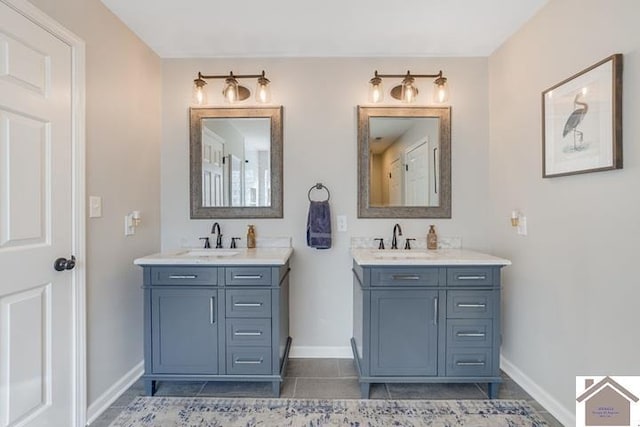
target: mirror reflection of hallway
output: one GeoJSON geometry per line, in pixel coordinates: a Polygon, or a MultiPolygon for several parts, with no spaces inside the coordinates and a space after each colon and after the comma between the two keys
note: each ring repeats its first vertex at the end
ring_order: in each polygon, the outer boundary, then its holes
{"type": "Polygon", "coordinates": [[[438,150],[440,118],[434,117],[371,117],[369,121],[370,175],[370,206],[439,206],[439,200],[437,184],[438,158],[429,154],[438,150]]]}
{"type": "Polygon", "coordinates": [[[261,207],[270,206],[270,132],[270,118],[204,118],[202,122],[202,202],[204,207],[261,207]]]}

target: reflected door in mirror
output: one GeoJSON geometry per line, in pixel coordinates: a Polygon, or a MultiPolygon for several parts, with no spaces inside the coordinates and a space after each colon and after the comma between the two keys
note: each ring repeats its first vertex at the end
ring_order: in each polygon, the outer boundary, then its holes
{"type": "Polygon", "coordinates": [[[203,129],[202,142],[202,150],[203,206],[224,206],[224,194],[222,186],[223,182],[223,174],[224,142],[206,127],[203,129]]]}

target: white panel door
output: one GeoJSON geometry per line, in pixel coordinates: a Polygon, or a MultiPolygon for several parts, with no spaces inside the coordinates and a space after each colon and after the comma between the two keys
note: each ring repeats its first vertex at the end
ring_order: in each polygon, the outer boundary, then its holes
{"type": "Polygon", "coordinates": [[[54,260],[60,257],[70,258],[72,248],[72,56],[71,47],[5,4],[0,2],[0,426],[70,426],[74,424],[74,340],[72,271],[54,271],[54,260]]]}
{"type": "Polygon", "coordinates": [[[425,141],[409,148],[406,153],[406,173],[405,175],[406,183],[405,206],[428,206],[429,190],[429,170],[428,145],[425,139],[425,141]]]}
{"type": "Polygon", "coordinates": [[[203,195],[203,206],[225,206],[225,198],[223,192],[223,171],[224,149],[224,140],[208,129],[204,128],[202,136],[202,145],[203,195]]]}

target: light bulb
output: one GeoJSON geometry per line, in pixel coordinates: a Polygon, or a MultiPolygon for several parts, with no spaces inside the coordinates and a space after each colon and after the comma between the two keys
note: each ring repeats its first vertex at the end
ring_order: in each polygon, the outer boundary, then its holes
{"type": "Polygon", "coordinates": [[[381,78],[377,76],[377,71],[375,77],[370,80],[369,95],[369,101],[372,103],[378,103],[382,101],[384,97],[383,87],[381,78]]]}
{"type": "Polygon", "coordinates": [[[417,88],[413,85],[414,79],[410,77],[406,77],[402,84],[402,88],[401,101],[405,103],[410,103],[414,102],[418,92],[417,88]]]}
{"type": "Polygon", "coordinates": [[[445,103],[448,99],[448,94],[447,79],[444,77],[438,77],[434,82],[435,87],[434,98],[434,102],[439,103],[445,103]]]}
{"type": "Polygon", "coordinates": [[[206,104],[207,100],[205,88],[206,83],[203,79],[199,77],[199,78],[194,80],[193,92],[193,96],[194,102],[198,105],[202,105],[206,104]]]}
{"type": "Polygon", "coordinates": [[[270,81],[265,77],[264,78],[264,71],[262,76],[258,78],[256,90],[256,100],[260,103],[269,103],[271,99],[270,89],[269,85],[270,81]]]}
{"type": "Polygon", "coordinates": [[[238,84],[236,79],[232,77],[225,79],[226,85],[222,92],[225,99],[228,103],[235,103],[238,99],[238,84]]]}
{"type": "Polygon", "coordinates": [[[202,87],[198,87],[196,90],[196,103],[199,105],[203,105],[205,100],[205,96],[204,91],[202,87]]]}
{"type": "Polygon", "coordinates": [[[406,103],[410,103],[414,102],[416,97],[418,94],[418,89],[414,85],[415,80],[410,74],[408,70],[405,78],[402,81],[400,98],[401,102],[406,103]]]}

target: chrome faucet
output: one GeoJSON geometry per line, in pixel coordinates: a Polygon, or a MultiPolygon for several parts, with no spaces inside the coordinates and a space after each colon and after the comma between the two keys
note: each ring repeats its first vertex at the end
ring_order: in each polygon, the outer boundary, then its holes
{"type": "Polygon", "coordinates": [[[211,234],[217,234],[216,243],[216,244],[215,248],[218,249],[222,248],[222,236],[219,223],[215,222],[213,225],[211,230],[211,234]]]}
{"type": "Polygon", "coordinates": [[[398,249],[397,242],[397,236],[402,236],[402,231],[400,225],[396,223],[394,226],[393,231],[393,235],[392,240],[391,249],[398,249]],[[396,230],[398,234],[396,236],[396,230]]]}

